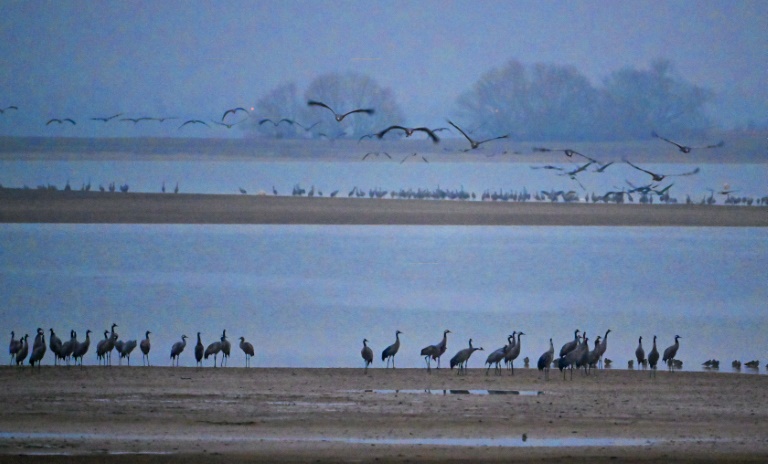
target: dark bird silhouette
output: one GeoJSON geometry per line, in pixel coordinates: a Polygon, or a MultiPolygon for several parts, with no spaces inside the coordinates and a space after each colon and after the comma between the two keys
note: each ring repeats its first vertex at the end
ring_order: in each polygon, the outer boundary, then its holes
{"type": "Polygon", "coordinates": [[[72,125],[76,125],[76,123],[73,119],[69,118],[60,119],[56,118],[52,118],[47,121],[46,125],[49,125],[54,122],[59,124],[63,124],[64,122],[68,122],[72,124],[72,125]]]}
{"type": "Polygon", "coordinates": [[[277,127],[280,123],[285,122],[292,125],[295,123],[291,120],[286,118],[281,119],[277,122],[273,120],[268,118],[263,118],[265,119],[261,119],[258,123],[260,126],[264,124],[265,123],[269,122],[273,124],[273,126],[277,127]]]}
{"type": "Polygon", "coordinates": [[[612,161],[600,166],[600,167],[592,171],[596,173],[601,173],[605,171],[605,169],[606,169],[613,164],[614,164],[614,161],[612,161]]]}
{"type": "Polygon", "coordinates": [[[672,362],[679,348],[679,343],[678,338],[683,338],[676,334],[674,344],[666,348],[663,354],[662,361],[667,363],[671,372],[672,369],[672,362]]]}
{"type": "Polygon", "coordinates": [[[240,342],[239,346],[245,355],[245,367],[250,367],[250,361],[252,357],[253,357],[255,353],[254,348],[252,344],[246,341],[244,337],[240,337],[240,342]]]}
{"type": "Polygon", "coordinates": [[[703,146],[694,147],[682,145],[678,143],[666,138],[659,135],[654,131],[650,134],[654,137],[658,138],[676,146],[682,153],[690,153],[694,149],[699,149],[718,148],[724,146],[724,141],[721,141],[715,144],[703,146]]]}
{"type": "Polygon", "coordinates": [[[28,354],[29,349],[28,342],[28,334],[25,334],[25,336],[20,338],[20,347],[18,351],[15,355],[15,361],[17,366],[22,365],[28,354]]]}
{"type": "Polygon", "coordinates": [[[369,156],[373,155],[377,157],[381,154],[385,155],[387,158],[392,159],[392,157],[386,152],[369,152],[364,155],[362,159],[363,160],[364,160],[369,156]]]}
{"type": "Polygon", "coordinates": [[[132,122],[135,124],[134,125],[142,121],[150,121],[154,119],[150,117],[140,117],[138,118],[121,118],[120,121],[123,122],[132,122]]]}
{"type": "Polygon", "coordinates": [[[229,129],[230,129],[235,125],[239,124],[245,121],[247,119],[243,119],[233,123],[229,123],[219,122],[211,120],[211,122],[218,125],[223,126],[229,129]]]}
{"type": "Polygon", "coordinates": [[[659,358],[659,353],[657,349],[656,342],[657,336],[654,335],[653,342],[653,346],[651,351],[648,356],[648,363],[651,370],[650,373],[651,376],[655,377],[657,365],[659,358]]]}
{"type": "Polygon", "coordinates": [[[208,124],[201,120],[188,120],[179,126],[179,130],[180,129],[186,125],[189,124],[202,124],[206,126],[206,127],[210,127],[208,124]]]}
{"type": "Polygon", "coordinates": [[[373,362],[373,352],[371,348],[367,346],[368,339],[363,339],[363,347],[361,350],[361,355],[364,360],[364,366],[365,368],[364,373],[367,373],[368,366],[373,362]]]}
{"type": "Polygon", "coordinates": [[[13,365],[16,355],[21,348],[23,344],[20,338],[19,340],[15,339],[15,331],[11,331],[12,337],[9,346],[9,351],[11,358],[10,365],[13,365]]]}
{"type": "Polygon", "coordinates": [[[554,149],[543,147],[534,147],[531,149],[535,152],[556,152],[560,151],[564,152],[566,156],[571,157],[574,155],[578,155],[592,162],[600,164],[597,160],[583,154],[574,150],[566,148],[567,149],[554,149]]]}
{"type": "Polygon", "coordinates": [[[418,131],[425,132],[432,140],[434,144],[439,143],[440,139],[437,137],[433,131],[426,127],[408,128],[401,126],[397,125],[393,125],[375,134],[380,140],[388,132],[396,129],[401,130],[405,132],[406,137],[410,137],[414,132],[418,131]]]}
{"type": "Polygon", "coordinates": [[[18,107],[14,105],[12,105],[4,108],[0,108],[0,114],[2,114],[6,111],[10,109],[14,110],[18,110],[18,107]]]}
{"type": "Polygon", "coordinates": [[[449,120],[447,122],[452,126],[458,130],[470,143],[471,149],[476,149],[482,144],[490,141],[504,138],[508,138],[508,134],[506,135],[496,137],[480,141],[475,141],[465,133],[462,129],[449,120]]]}
{"type": "Polygon", "coordinates": [[[563,345],[559,353],[559,357],[562,357],[572,351],[577,347],[579,342],[579,338],[578,333],[581,331],[577,328],[574,333],[574,340],[568,342],[563,345]]]}
{"type": "Polygon", "coordinates": [[[174,343],[172,347],[170,356],[173,364],[174,358],[176,362],[177,367],[180,355],[183,351],[186,346],[186,339],[189,338],[185,335],[182,335],[180,342],[174,343]]]}
{"type": "MultiPolygon", "coordinates": [[[[414,157],[418,155],[418,153],[414,153],[410,155],[407,155],[403,158],[399,164],[403,164],[406,160],[412,157],[414,157]]],[[[428,160],[423,156],[421,156],[422,160],[427,163],[428,163],[428,160]]]]}
{"type": "Polygon", "coordinates": [[[120,113],[107,117],[96,117],[90,118],[91,120],[98,121],[102,121],[106,123],[107,122],[122,115],[124,113],[120,113]]]}
{"type": "Polygon", "coordinates": [[[457,375],[466,375],[466,365],[468,360],[472,354],[476,351],[482,351],[483,347],[475,348],[472,345],[472,339],[469,339],[469,347],[461,350],[452,357],[450,361],[450,368],[452,369],[458,365],[458,370],[457,375]]]}
{"type": "Polygon", "coordinates": [[[149,360],[149,354],[151,347],[150,339],[149,336],[151,332],[146,330],[145,337],[140,343],[140,349],[143,354],[142,361],[144,365],[144,360],[146,357],[146,365],[148,366],[150,365],[149,360]]]}
{"type": "Polygon", "coordinates": [[[246,113],[247,114],[249,113],[246,109],[241,107],[236,107],[238,108],[232,108],[225,111],[222,116],[221,121],[223,122],[227,115],[231,114],[235,115],[238,111],[242,111],[246,113]]]}
{"type": "Polygon", "coordinates": [[[554,348],[552,339],[550,337],[550,346],[549,350],[542,354],[538,361],[537,366],[538,370],[543,371],[545,376],[545,380],[549,380],[549,372],[554,356],[554,348]]]}
{"type": "Polygon", "coordinates": [[[204,353],[205,348],[201,340],[201,334],[199,331],[197,334],[197,342],[194,351],[196,361],[196,365],[202,367],[202,361],[204,353]]]}
{"type": "Polygon", "coordinates": [[[686,173],[674,174],[658,174],[639,167],[632,163],[628,160],[624,159],[624,162],[628,164],[634,168],[638,170],[646,173],[650,175],[655,182],[661,182],[665,177],[687,176],[694,175],[699,173],[700,169],[697,167],[692,171],[686,173]]]}
{"type": "Polygon", "coordinates": [[[645,353],[644,349],[642,345],[642,336],[640,336],[639,339],[638,346],[636,349],[635,354],[637,361],[638,368],[645,365],[645,353]]]}
{"type": "Polygon", "coordinates": [[[555,170],[562,171],[565,169],[564,168],[556,166],[550,165],[546,165],[542,166],[530,166],[531,169],[538,169],[555,170]]]}
{"type": "Polygon", "coordinates": [[[327,109],[333,113],[335,118],[337,122],[340,122],[347,116],[354,113],[365,113],[370,115],[374,114],[375,110],[370,108],[364,109],[355,109],[350,111],[343,114],[339,114],[333,109],[325,103],[313,100],[308,100],[308,106],[319,106],[327,109]]]}
{"type": "Polygon", "coordinates": [[[391,357],[392,363],[392,367],[395,368],[395,364],[394,360],[395,356],[399,350],[400,345],[400,341],[399,336],[402,332],[398,330],[396,332],[396,342],[384,349],[381,357],[382,361],[387,361],[387,368],[389,365],[389,360],[391,357]]]}

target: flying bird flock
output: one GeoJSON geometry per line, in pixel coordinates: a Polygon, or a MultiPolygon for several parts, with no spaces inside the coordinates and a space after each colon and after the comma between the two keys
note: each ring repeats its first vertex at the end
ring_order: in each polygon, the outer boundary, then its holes
{"type": "MultiPolygon", "coordinates": [[[[661,184],[671,178],[693,176],[700,173],[700,167],[684,172],[660,173],[623,157],[622,162],[634,172],[650,176],[650,181],[624,178],[625,187],[617,187],[604,193],[587,195],[583,180],[586,176],[617,171],[617,160],[602,162],[595,157],[570,148],[556,148],[533,146],[531,153],[549,153],[562,152],[565,156],[564,160],[574,164],[569,167],[551,164],[531,165],[531,169],[554,171],[556,176],[569,178],[578,189],[562,190],[543,190],[531,193],[525,190],[521,192],[487,190],[481,193],[458,191],[411,189],[369,191],[370,198],[425,199],[455,199],[495,201],[543,201],[623,203],[634,202],[636,196],[639,203],[677,203],[678,199],[671,194],[674,183],[661,184]],[[575,163],[576,158],[582,159],[582,163],[575,163]]],[[[483,139],[474,139],[470,132],[451,120],[445,120],[450,127],[429,128],[425,126],[411,127],[395,123],[375,132],[359,137],[358,143],[365,139],[383,139],[392,134],[406,138],[421,134],[437,145],[442,140],[437,134],[442,131],[452,132],[451,127],[470,144],[459,152],[470,153],[480,150],[485,144],[509,138],[509,134],[502,134],[483,139]]],[[[195,126],[210,128],[214,125],[230,129],[251,119],[253,111],[240,106],[226,109],[218,120],[195,118],[183,120],[178,126],[179,131],[195,126]]],[[[710,194],[696,200],[687,195],[684,201],[689,204],[717,204],[716,194],[724,196],[723,204],[768,205],[768,196],[755,198],[734,195],[738,190],[707,188],[710,194]]],[[[338,124],[348,118],[369,116],[375,114],[375,108],[345,108],[341,112],[325,102],[311,99],[307,101],[307,107],[327,111],[338,124]]],[[[175,116],[153,116],[121,117],[125,113],[119,112],[106,116],[92,116],[88,120],[104,124],[116,122],[137,124],[180,119],[175,116]]],[[[391,160],[403,165],[409,161],[429,163],[427,156],[416,152],[407,154],[394,160],[390,153],[379,149],[360,155],[363,161],[378,161],[391,160]]],[[[276,128],[280,126],[297,127],[306,132],[313,131],[321,122],[305,124],[288,117],[270,118],[266,117],[257,120],[257,126],[269,125],[276,128]]],[[[724,142],[692,146],[674,141],[653,131],[651,136],[675,147],[680,153],[689,154],[695,150],[717,149],[724,146],[724,142]]],[[[78,126],[77,120],[71,117],[57,117],[46,120],[45,126],[78,126]]],[[[327,131],[314,133],[314,137],[332,140],[345,135],[344,131],[327,131]]],[[[8,105],[0,108],[0,116],[21,111],[17,105],[8,105]]],[[[355,197],[363,197],[365,189],[355,186],[355,197]]],[[[292,190],[295,196],[306,190],[299,187],[292,190]]],[[[49,184],[43,187],[55,190],[55,186],[49,184]]],[[[248,193],[241,187],[237,187],[239,193],[248,193]]],[[[120,190],[127,192],[127,183],[120,190]]],[[[510,153],[505,149],[502,154],[510,153]]]]}

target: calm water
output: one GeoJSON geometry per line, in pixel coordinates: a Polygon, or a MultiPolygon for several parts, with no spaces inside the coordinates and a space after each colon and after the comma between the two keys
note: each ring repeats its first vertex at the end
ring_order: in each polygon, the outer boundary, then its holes
{"type": "MultiPolygon", "coordinates": [[[[101,184],[106,187],[111,182],[121,185],[127,183],[132,191],[159,192],[163,181],[170,190],[178,183],[182,193],[238,193],[240,186],[250,193],[261,191],[272,193],[272,186],[282,195],[288,195],[296,183],[308,190],[313,186],[327,195],[336,189],[344,197],[355,185],[365,190],[379,188],[388,190],[426,188],[463,189],[480,195],[485,191],[505,191],[576,190],[582,198],[587,193],[603,194],[608,191],[629,188],[626,179],[636,185],[648,184],[651,177],[619,162],[599,174],[589,171],[579,175],[579,183],[550,170],[533,170],[530,166],[542,166],[542,163],[438,163],[408,162],[401,164],[397,160],[384,162],[252,162],[230,161],[216,162],[186,161],[102,161],[0,161],[0,185],[14,187],[45,185],[51,183],[62,189],[68,180],[75,190],[90,181],[94,190],[101,184]]],[[[669,194],[683,202],[688,194],[696,202],[711,194],[708,189],[721,190],[726,185],[740,196],[762,197],[768,194],[768,164],[691,165],[687,164],[642,164],[644,168],[662,174],[686,173],[699,166],[701,172],[691,176],[666,178],[660,185],[674,184],[669,194]]],[[[571,170],[579,165],[564,161],[552,164],[571,170]]],[[[725,197],[717,196],[719,204],[725,197]]]]}
{"type": "MultiPolygon", "coordinates": [[[[194,366],[193,349],[195,333],[201,330],[205,345],[217,339],[224,328],[236,348],[238,337],[244,336],[257,347],[253,366],[361,367],[361,339],[368,338],[381,367],[379,352],[393,341],[396,328],[404,332],[397,367],[421,367],[420,348],[439,341],[445,328],[451,330],[445,362],[470,339],[487,350],[470,359],[469,367],[480,367],[490,351],[503,345],[512,330],[523,330],[521,359],[528,355],[534,364],[552,336],[557,349],[572,337],[575,327],[587,331],[591,339],[611,328],[607,354],[622,369],[632,357],[640,334],[649,352],[653,334],[659,335],[659,350],[672,343],[675,333],[683,336],[678,357],[694,370],[706,359],[719,358],[728,372],[733,359],[765,361],[768,344],[768,285],[768,229],[732,228],[303,226],[92,225],[0,225],[0,286],[3,290],[0,329],[7,337],[10,331],[33,333],[36,327],[53,327],[62,339],[73,328],[82,340],[87,328],[97,337],[115,321],[123,338],[142,338],[145,330],[153,331],[153,362],[167,365],[170,347],[183,333],[191,337],[181,363],[194,366]]],[[[243,365],[243,354],[235,348],[231,365],[243,365]]],[[[93,347],[85,362],[96,362],[93,347]]],[[[137,349],[132,363],[142,363],[137,349]]]]}

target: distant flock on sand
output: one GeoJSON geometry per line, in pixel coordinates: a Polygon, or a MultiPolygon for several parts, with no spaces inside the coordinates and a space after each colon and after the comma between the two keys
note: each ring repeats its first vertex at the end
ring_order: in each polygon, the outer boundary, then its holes
{"type": "MultiPolygon", "coordinates": [[[[76,331],[71,330],[69,339],[62,341],[51,327],[48,346],[45,340],[45,331],[39,327],[30,348],[28,333],[17,339],[15,332],[11,332],[11,340],[9,345],[10,365],[22,366],[28,358],[28,365],[40,367],[49,347],[53,357],[53,365],[82,365],[83,359],[90,351],[92,330],[86,330],[84,341],[78,341],[76,331]]],[[[553,340],[549,338],[549,349],[540,356],[536,364],[537,369],[543,372],[544,380],[549,380],[549,371],[553,366],[561,371],[565,381],[567,372],[573,380],[573,371],[583,369],[583,375],[590,375],[593,370],[612,367],[612,361],[603,355],[607,352],[610,329],[594,338],[594,347],[590,350],[587,334],[577,329],[574,333],[574,338],[564,343],[556,356],[553,340]]],[[[111,366],[113,350],[118,356],[119,365],[124,357],[128,366],[134,349],[138,346],[142,354],[142,365],[150,366],[149,356],[151,348],[150,331],[146,331],[142,340],[121,340],[115,329],[119,326],[113,323],[110,329],[104,331],[104,338],[98,341],[94,349],[99,365],[111,366]]],[[[683,363],[676,358],[682,336],[676,335],[673,343],[660,354],[657,348],[657,336],[653,337],[652,349],[646,355],[641,336],[633,358],[628,361],[627,368],[650,369],[650,376],[655,377],[659,361],[666,365],[669,371],[682,368],[683,363]]],[[[488,354],[484,364],[486,377],[492,369],[495,376],[501,376],[504,370],[514,376],[514,363],[521,351],[523,331],[514,331],[507,339],[506,344],[488,354]],[[500,367],[503,361],[505,368],[500,367]]],[[[231,353],[231,345],[224,329],[219,340],[204,346],[199,331],[194,349],[196,367],[203,368],[203,361],[213,357],[213,368],[226,366],[231,353]]],[[[449,330],[444,330],[442,339],[438,343],[424,347],[419,353],[424,359],[427,373],[431,373],[433,362],[439,370],[442,355],[446,352],[449,330]]],[[[468,362],[475,351],[485,351],[483,347],[475,347],[471,338],[467,347],[456,352],[449,362],[450,370],[457,369],[457,375],[467,375],[468,362]]],[[[400,335],[404,333],[397,329],[395,333],[395,341],[381,352],[381,360],[385,368],[395,368],[395,358],[401,347],[400,335]]],[[[170,366],[178,366],[189,337],[182,335],[180,341],[174,343],[170,350],[170,366]]],[[[239,337],[239,347],[243,354],[245,368],[250,367],[252,358],[255,354],[254,346],[243,337],[239,337]]],[[[363,360],[365,374],[374,360],[374,353],[366,338],[360,353],[363,360]]],[[[702,363],[702,368],[708,370],[719,370],[719,360],[711,359],[702,363]]],[[[744,368],[759,371],[759,360],[744,362],[744,368]]],[[[734,360],[731,365],[734,370],[741,371],[742,361],[734,360]]],[[[524,368],[530,368],[530,359],[526,356],[523,360],[524,368]]]]}
{"type": "MultiPolygon", "coordinates": [[[[679,203],[670,193],[673,183],[662,187],[661,182],[672,177],[691,176],[699,173],[699,167],[687,172],[667,174],[657,173],[624,159],[624,163],[636,170],[651,177],[651,181],[638,185],[625,179],[627,187],[599,194],[583,195],[583,201],[614,203],[634,202],[633,194],[638,196],[638,203],[654,203],[654,196],[658,203],[679,203]]],[[[439,188],[433,191],[420,189],[381,191],[369,190],[369,197],[411,199],[478,199],[492,201],[527,201],[533,197],[526,191],[519,192],[485,191],[480,195],[459,191],[443,191],[439,188]]],[[[581,159],[582,163],[572,169],[553,165],[537,165],[530,168],[551,170],[558,176],[567,177],[585,191],[587,190],[578,178],[588,172],[602,173],[616,162],[602,162],[593,157],[569,148],[532,147],[532,152],[561,152],[570,160],[581,159]]],[[[768,205],[768,195],[758,198],[736,195],[738,191],[726,186],[719,189],[708,188],[711,194],[698,200],[686,196],[685,203],[716,204],[715,194],[725,196],[724,204],[768,205]]],[[[425,127],[410,127],[394,124],[373,133],[364,135],[358,139],[375,138],[381,139],[390,132],[397,133],[407,138],[418,132],[423,133],[436,144],[440,142],[437,132],[452,131],[450,127],[431,128],[425,127]]],[[[121,117],[124,113],[117,113],[112,115],[92,117],[88,120],[106,124],[114,121],[136,125],[141,122],[175,120],[180,118],[169,116],[160,116],[121,117]]],[[[327,110],[338,123],[349,117],[364,117],[375,113],[375,108],[359,108],[340,113],[324,102],[308,99],[308,106],[327,110]]],[[[224,110],[220,121],[210,120],[212,124],[230,128],[251,118],[251,112],[242,106],[224,110]]],[[[581,201],[582,197],[576,190],[538,191],[533,198],[539,201],[568,202],[581,201]]],[[[459,151],[468,152],[478,149],[483,144],[497,140],[510,138],[508,134],[497,135],[483,140],[476,140],[470,135],[473,131],[465,130],[451,120],[446,122],[469,143],[469,147],[459,151]]],[[[677,142],[653,131],[651,136],[675,147],[677,151],[687,154],[694,150],[715,149],[725,146],[723,142],[692,146],[677,142]]],[[[258,121],[259,126],[268,123],[277,126],[283,123],[303,128],[307,132],[321,122],[306,125],[289,118],[263,118],[258,121]]],[[[48,119],[45,125],[77,125],[76,120],[70,117],[48,119]]],[[[386,157],[392,161],[390,153],[377,151],[364,153],[362,160],[386,157]]],[[[428,163],[428,158],[413,152],[401,159],[400,164],[410,160],[428,163]]],[[[201,119],[187,119],[179,125],[178,130],[191,125],[211,126],[201,119]]],[[[12,113],[20,110],[15,104],[4,108],[0,113],[12,113]]],[[[303,195],[306,190],[297,185],[293,190],[293,195],[303,195]]],[[[355,186],[354,191],[356,197],[365,196],[364,190],[355,186]]],[[[41,189],[58,190],[51,184],[37,187],[41,189]]],[[[122,184],[119,191],[128,192],[129,184],[122,184]]],[[[90,190],[90,183],[84,184],[81,190],[90,190]]],[[[245,188],[237,187],[240,193],[247,194],[245,188]]],[[[313,185],[308,196],[313,196],[315,190],[313,185]]],[[[113,182],[108,191],[116,191],[113,182]]],[[[71,190],[68,182],[63,190],[71,190]]],[[[179,193],[178,183],[173,192],[179,193]]],[[[329,196],[336,196],[338,189],[329,196]]],[[[101,185],[100,191],[107,191],[101,185]]],[[[273,194],[278,194],[273,186],[273,194]]],[[[162,192],[166,189],[163,183],[162,192]]]]}

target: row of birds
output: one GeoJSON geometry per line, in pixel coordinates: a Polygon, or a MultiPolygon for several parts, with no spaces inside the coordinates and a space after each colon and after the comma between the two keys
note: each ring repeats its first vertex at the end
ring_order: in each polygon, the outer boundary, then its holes
{"type": "MultiPolygon", "coordinates": [[[[587,376],[594,367],[602,367],[602,359],[607,349],[608,337],[611,330],[607,330],[604,336],[599,335],[595,338],[593,350],[589,349],[589,339],[585,333],[581,334],[577,328],[574,333],[574,339],[565,343],[561,348],[556,359],[553,339],[549,340],[549,349],[541,355],[537,363],[537,368],[544,373],[545,379],[549,379],[549,371],[552,366],[557,367],[562,372],[565,380],[565,370],[570,369],[571,380],[574,368],[579,369],[583,367],[587,376]]],[[[507,337],[507,344],[488,354],[485,362],[487,376],[493,366],[495,375],[502,375],[501,362],[505,363],[507,369],[514,376],[514,361],[520,356],[522,331],[515,331],[507,337]]],[[[447,351],[447,335],[452,331],[445,329],[442,340],[435,344],[424,347],[420,353],[424,358],[428,372],[431,372],[431,364],[436,361],[439,369],[441,356],[447,351]]],[[[457,375],[466,375],[467,362],[475,351],[483,351],[483,347],[474,347],[471,339],[469,339],[469,346],[458,351],[450,360],[450,369],[457,367],[457,375]]],[[[635,353],[639,364],[650,366],[652,376],[654,378],[660,355],[656,346],[656,336],[654,336],[652,349],[646,358],[641,336],[635,353]]],[[[395,358],[400,348],[400,335],[404,333],[397,329],[395,333],[396,341],[381,352],[381,359],[388,369],[391,360],[392,368],[395,368],[395,358]]],[[[679,345],[680,336],[676,335],[674,344],[664,350],[662,360],[672,370],[679,345]]],[[[368,345],[368,340],[364,338],[361,353],[366,373],[369,365],[373,363],[373,350],[368,345]]]]}
{"type": "MultiPolygon", "coordinates": [[[[11,331],[11,340],[9,346],[9,351],[11,358],[10,364],[22,365],[29,355],[28,363],[32,366],[40,365],[49,347],[54,357],[54,366],[64,361],[68,366],[71,362],[82,365],[83,358],[89,351],[91,342],[90,335],[92,330],[86,330],[85,340],[81,341],[77,340],[77,331],[71,330],[69,340],[62,341],[51,327],[48,347],[45,342],[45,333],[42,328],[38,328],[31,348],[28,341],[28,333],[16,340],[15,332],[11,331]]],[[[99,365],[112,365],[111,355],[114,350],[119,356],[119,364],[125,358],[130,366],[130,357],[134,349],[139,346],[142,355],[142,364],[150,366],[149,355],[151,348],[150,331],[145,331],[145,338],[138,343],[134,340],[120,340],[115,328],[119,326],[113,322],[110,330],[105,330],[103,339],[99,340],[96,345],[96,354],[99,365]]],[[[202,367],[202,360],[214,356],[214,367],[216,367],[218,354],[222,354],[220,366],[226,365],[231,352],[231,345],[224,330],[219,340],[212,343],[205,347],[201,340],[201,332],[197,333],[197,344],[194,351],[197,363],[202,367]]],[[[171,362],[178,364],[179,357],[186,346],[187,335],[183,335],[181,341],[174,344],[171,349],[171,362]]],[[[253,345],[247,341],[241,336],[239,346],[246,356],[246,367],[250,367],[250,359],[255,353],[253,345]]]]}
{"type": "MultiPolygon", "coordinates": [[[[9,349],[11,364],[22,365],[29,355],[28,364],[39,367],[49,347],[54,357],[54,365],[64,362],[82,365],[83,357],[89,352],[92,330],[87,330],[85,340],[79,342],[76,331],[71,330],[69,340],[62,341],[51,327],[48,347],[46,346],[44,329],[38,328],[31,348],[28,341],[29,334],[17,339],[12,331],[9,349]]],[[[587,376],[592,369],[602,367],[603,356],[607,349],[609,330],[595,338],[593,350],[589,348],[589,338],[577,328],[574,333],[574,339],[563,344],[556,358],[553,340],[549,340],[549,349],[539,357],[537,368],[544,373],[545,379],[549,379],[550,368],[555,367],[562,371],[564,380],[568,368],[572,380],[574,368],[582,369],[587,376]]],[[[110,330],[104,330],[104,338],[97,342],[95,351],[99,365],[112,365],[111,354],[115,350],[119,357],[119,364],[125,357],[129,366],[131,353],[138,346],[142,354],[142,364],[150,366],[149,355],[151,348],[150,331],[146,331],[143,340],[120,340],[115,330],[119,325],[113,323],[110,330]]],[[[526,334],[522,331],[515,331],[506,338],[508,343],[491,352],[486,359],[486,376],[493,367],[495,375],[502,375],[502,361],[510,374],[514,376],[514,361],[519,357],[521,350],[521,336],[526,334]]],[[[199,331],[194,349],[196,365],[202,367],[203,359],[214,358],[213,367],[226,365],[231,353],[231,345],[224,330],[219,340],[204,346],[199,331]],[[217,357],[221,352],[222,357],[219,364],[217,357]]],[[[433,361],[439,369],[442,355],[446,352],[448,335],[451,331],[446,329],[438,343],[421,348],[420,354],[424,359],[427,370],[430,374],[433,361]]],[[[638,367],[651,368],[650,376],[654,377],[660,356],[654,335],[652,350],[647,355],[640,336],[635,353],[638,367]]],[[[470,338],[468,347],[460,350],[449,360],[450,369],[457,367],[457,375],[466,375],[467,364],[474,351],[484,351],[483,347],[474,347],[470,338]]],[[[404,333],[397,329],[395,333],[396,341],[381,352],[381,360],[386,363],[386,368],[395,368],[395,358],[400,349],[400,335],[404,333]]],[[[661,360],[671,369],[682,367],[682,362],[676,359],[680,336],[675,335],[675,342],[664,350],[661,360]]],[[[188,336],[182,335],[181,340],[172,345],[170,353],[171,365],[179,366],[179,359],[186,347],[188,336]]],[[[367,339],[363,339],[363,346],[360,352],[364,362],[364,372],[373,363],[374,355],[367,339]]],[[[250,362],[255,353],[254,346],[241,336],[239,346],[245,355],[245,367],[250,367],[250,362]]],[[[702,364],[706,369],[719,369],[719,361],[712,359],[702,364]]],[[[746,368],[759,369],[759,360],[745,362],[746,368]]],[[[741,362],[733,361],[732,368],[741,369],[741,362]]],[[[629,360],[628,367],[632,370],[634,360],[629,360]]],[[[528,367],[528,357],[524,363],[528,367]]],[[[606,359],[606,366],[611,361],[606,359]]]]}

